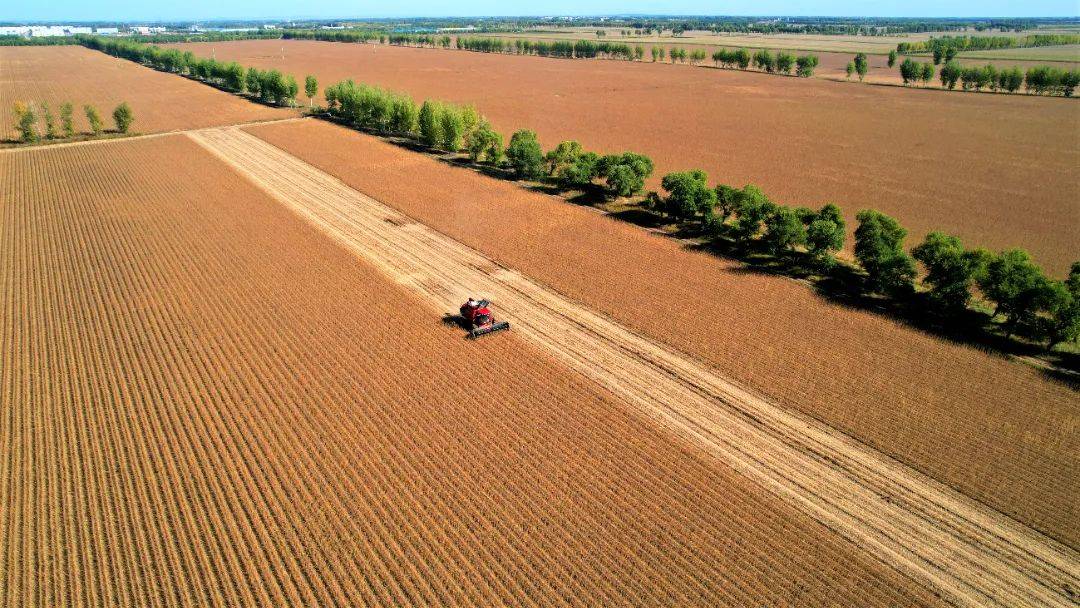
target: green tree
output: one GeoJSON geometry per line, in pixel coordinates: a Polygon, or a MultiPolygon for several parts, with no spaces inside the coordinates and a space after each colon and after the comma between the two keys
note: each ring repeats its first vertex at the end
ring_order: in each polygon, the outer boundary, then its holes
{"type": "Polygon", "coordinates": [[[261,87],[262,79],[260,71],[253,67],[249,67],[245,76],[245,88],[253,97],[262,97],[261,87]]]}
{"type": "Polygon", "coordinates": [[[796,58],[796,74],[801,77],[808,77],[812,76],[819,62],[818,56],[814,55],[802,55],[796,58]]]}
{"type": "Polygon", "coordinates": [[[644,54],[644,48],[640,45],[636,45],[634,48],[634,59],[638,61],[642,61],[644,54]]]}
{"type": "Polygon", "coordinates": [[[795,64],[796,60],[794,56],[788,53],[782,51],[777,54],[775,61],[777,71],[786,74],[790,74],[795,64]]]}
{"type": "Polygon", "coordinates": [[[949,61],[941,68],[939,77],[943,88],[954,89],[957,82],[960,78],[963,72],[963,71],[960,65],[954,61],[949,61]]]}
{"type": "Polygon", "coordinates": [[[736,53],[736,61],[740,69],[744,70],[748,68],[751,62],[751,55],[747,49],[739,49],[736,53]]]}
{"type": "Polygon", "coordinates": [[[732,234],[736,241],[742,244],[747,244],[757,236],[765,219],[769,216],[776,207],[759,188],[751,184],[747,184],[739,193],[738,200],[735,207],[737,218],[732,227],[732,234]]]}
{"type": "Polygon", "coordinates": [[[454,107],[444,105],[439,115],[440,127],[440,133],[439,144],[441,148],[450,152],[456,152],[462,149],[466,127],[461,111],[454,107]]]}
{"type": "Polygon", "coordinates": [[[987,252],[980,250],[965,250],[957,237],[938,232],[931,232],[925,238],[924,242],[912,249],[913,258],[921,263],[927,272],[924,281],[930,288],[929,295],[931,303],[938,311],[949,314],[955,314],[965,309],[971,297],[970,288],[983,272],[990,256],[987,252]]]}
{"type": "Polygon", "coordinates": [[[318,81],[314,75],[307,75],[305,78],[305,93],[309,100],[309,107],[313,107],[313,99],[318,93],[318,81]]]}
{"type": "Polygon", "coordinates": [[[1006,318],[1006,327],[1009,334],[1013,333],[1019,326],[1030,327],[1034,324],[1040,301],[1044,298],[1047,282],[1042,270],[1032,261],[1028,253],[1021,249],[1009,249],[991,258],[986,265],[986,270],[978,280],[978,284],[984,295],[997,306],[992,316],[1003,314],[1006,318]]]}
{"type": "Polygon", "coordinates": [[[436,147],[442,139],[441,128],[441,122],[439,118],[440,103],[425,99],[418,113],[418,125],[421,142],[425,145],[432,148],[436,147]]]}
{"type": "Polygon", "coordinates": [[[775,255],[793,252],[796,246],[805,244],[807,236],[805,226],[796,210],[783,206],[777,206],[764,220],[765,227],[764,240],[771,252],[775,255]]]}
{"type": "Polygon", "coordinates": [[[868,56],[864,53],[859,53],[855,55],[853,62],[855,69],[859,76],[860,81],[863,81],[868,72],[869,66],[868,56]]]}
{"type": "Polygon", "coordinates": [[[544,156],[535,132],[528,130],[519,130],[513,134],[505,154],[509,164],[519,178],[534,180],[542,176],[544,156]]]}
{"type": "Polygon", "coordinates": [[[910,290],[915,274],[914,264],[909,256],[903,250],[903,240],[907,232],[895,219],[874,210],[863,210],[856,215],[859,225],[855,232],[854,255],[868,275],[868,286],[872,292],[896,294],[910,290]]]}
{"type": "Polygon", "coordinates": [[[127,134],[134,120],[133,112],[127,102],[121,102],[114,110],[112,115],[118,132],[127,134]]]}
{"type": "Polygon", "coordinates": [[[46,102],[42,102],[41,109],[46,128],[46,139],[57,139],[59,135],[55,118],[49,106],[46,102]]]}
{"type": "Polygon", "coordinates": [[[394,97],[391,103],[389,122],[389,128],[391,132],[409,135],[413,135],[417,133],[419,111],[416,104],[411,97],[404,95],[399,95],[394,97]]]}
{"type": "Polygon", "coordinates": [[[470,135],[466,146],[469,152],[470,158],[475,162],[482,160],[496,165],[501,159],[503,152],[503,144],[501,134],[494,130],[486,120],[481,120],[478,126],[470,135]]]}
{"type": "Polygon", "coordinates": [[[716,200],[716,192],[708,187],[706,172],[699,170],[669,173],[662,178],[661,183],[662,188],[670,194],[663,201],[663,210],[668,216],[678,220],[689,220],[700,214],[707,217],[711,216],[716,200]]]}
{"type": "Polygon", "coordinates": [[[601,157],[597,166],[598,175],[606,180],[609,194],[617,197],[621,196],[625,197],[640,193],[644,188],[645,180],[652,174],[654,167],[653,162],[647,156],[630,152],[625,152],[621,154],[608,155],[601,157]]]}
{"type": "Polygon", "coordinates": [[[717,203],[713,211],[719,211],[718,221],[721,224],[726,221],[737,209],[741,195],[739,190],[724,184],[720,184],[715,187],[716,199],[717,203]]]}
{"type": "Polygon", "coordinates": [[[889,51],[887,66],[890,68],[894,67],[898,57],[897,52],[895,49],[889,51]]]}
{"type": "Polygon", "coordinates": [[[843,246],[845,235],[845,222],[838,206],[828,202],[811,220],[806,230],[806,242],[808,250],[817,261],[827,263],[832,263],[832,252],[840,250],[843,246]]]}
{"type": "Polygon", "coordinates": [[[564,187],[571,188],[584,188],[590,186],[598,176],[598,168],[600,157],[594,152],[584,152],[576,157],[572,163],[561,168],[558,173],[558,178],[564,187]]]}
{"type": "Polygon", "coordinates": [[[924,86],[928,84],[932,79],[934,75],[934,65],[929,62],[921,64],[919,78],[924,86]]]}
{"type": "Polygon", "coordinates": [[[1047,293],[1046,310],[1050,313],[1045,333],[1048,341],[1048,348],[1052,349],[1059,343],[1080,341],[1080,262],[1074,262],[1071,267],[1069,277],[1063,282],[1054,281],[1047,293]]]}
{"type": "Polygon", "coordinates": [[[562,167],[572,164],[583,152],[582,146],[576,141],[562,141],[553,149],[547,153],[544,160],[547,165],[549,175],[556,175],[562,167]]]}
{"type": "Polygon", "coordinates": [[[905,58],[903,62],[901,62],[899,69],[902,80],[904,84],[912,83],[918,80],[921,73],[921,69],[918,63],[909,58],[905,58]]]}
{"type": "Polygon", "coordinates": [[[40,138],[37,127],[37,118],[31,105],[16,101],[13,107],[13,112],[15,116],[15,127],[19,134],[20,141],[27,143],[36,143],[40,138]]]}
{"type": "Polygon", "coordinates": [[[855,66],[854,62],[849,62],[846,66],[845,70],[848,80],[852,76],[855,71],[855,66]]]}
{"type": "Polygon", "coordinates": [[[73,105],[69,102],[64,102],[60,107],[60,119],[62,132],[65,138],[73,137],[75,133],[73,118],[73,105]]]}
{"type": "Polygon", "coordinates": [[[103,132],[103,123],[99,113],[95,107],[91,105],[84,105],[84,111],[92,134],[99,135],[103,132]]]}

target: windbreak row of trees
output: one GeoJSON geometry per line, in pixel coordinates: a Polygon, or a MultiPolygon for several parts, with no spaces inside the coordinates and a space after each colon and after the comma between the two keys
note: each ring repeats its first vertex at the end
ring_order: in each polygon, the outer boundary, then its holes
{"type": "MultiPolygon", "coordinates": [[[[1018,67],[1001,69],[989,64],[982,66],[963,66],[955,61],[948,61],[941,69],[939,77],[943,88],[955,89],[958,83],[964,91],[976,91],[985,90],[1014,93],[1023,86],[1029,93],[1056,95],[1071,97],[1080,83],[1080,70],[1067,70],[1046,66],[1029,67],[1025,73],[1018,67]]],[[[907,59],[901,66],[901,75],[907,84],[905,74],[905,64],[914,63],[907,59]]],[[[932,69],[931,63],[922,64],[922,69],[932,69]]]]}
{"type": "MultiPolygon", "coordinates": [[[[1067,282],[1048,278],[1024,250],[1012,249],[995,254],[979,249],[966,249],[957,237],[934,231],[908,252],[902,247],[907,231],[895,219],[871,209],[858,212],[854,246],[854,263],[838,263],[835,254],[844,247],[847,229],[841,208],[830,202],[817,209],[779,205],[753,184],[737,188],[723,184],[711,186],[703,170],[668,173],[660,180],[663,193],[649,192],[642,204],[685,229],[691,228],[710,239],[732,243],[741,250],[782,260],[806,259],[823,277],[838,269],[859,271],[865,292],[904,305],[928,307],[936,318],[955,321],[979,316],[972,309],[993,308],[980,318],[991,327],[1010,335],[1042,340],[1050,347],[1080,337],[1080,262],[1074,265],[1067,282]]],[[[518,130],[503,148],[503,138],[475,108],[429,100],[419,105],[407,95],[345,80],[326,89],[330,113],[343,122],[381,134],[404,137],[439,151],[468,154],[471,160],[510,172],[517,179],[548,182],[566,191],[598,191],[608,197],[638,197],[655,168],[650,157],[632,152],[603,155],[585,150],[577,141],[564,141],[545,153],[534,131],[518,130]]]]}
{"type": "Polygon", "coordinates": [[[245,68],[237,62],[220,62],[216,60],[196,57],[192,52],[182,52],[176,49],[167,49],[126,39],[85,36],[77,36],[80,43],[87,47],[118,57],[134,61],[161,71],[175,73],[199,80],[237,94],[247,94],[265,103],[287,106],[294,105],[299,88],[295,78],[274,69],[262,70],[252,67],[245,68]]]}
{"type": "Polygon", "coordinates": [[[504,149],[503,138],[473,106],[452,104],[430,99],[418,104],[408,95],[348,80],[327,87],[324,92],[330,114],[346,124],[379,134],[397,136],[416,141],[431,149],[454,153],[467,152],[471,160],[507,170],[520,179],[535,180],[548,177],[569,188],[583,188],[601,180],[607,193],[612,196],[631,196],[640,194],[653,170],[653,163],[647,156],[631,152],[603,156],[582,150],[576,142],[565,142],[545,155],[534,132],[522,129],[514,134],[504,149]]]}
{"type": "MultiPolygon", "coordinates": [[[[1048,278],[1023,249],[1010,249],[994,254],[982,249],[966,249],[958,237],[939,232],[928,233],[923,242],[906,252],[902,245],[907,232],[895,219],[870,208],[856,214],[854,253],[858,267],[865,273],[864,284],[866,291],[906,302],[916,299],[924,300],[936,316],[952,321],[971,314],[971,304],[992,306],[987,323],[1000,319],[1004,333],[1045,341],[1048,347],[1080,338],[1080,262],[1074,263],[1066,282],[1048,278]]],[[[705,171],[693,170],[666,174],[661,181],[665,196],[650,192],[645,204],[676,222],[699,225],[705,235],[729,240],[744,251],[754,249],[782,259],[804,253],[824,273],[837,264],[834,254],[844,247],[846,227],[840,208],[829,202],[817,210],[777,204],[752,183],[738,189],[722,184],[710,187],[705,171]]]]}
{"type": "Polygon", "coordinates": [[[925,41],[909,42],[902,42],[897,45],[897,51],[901,53],[909,53],[932,52],[939,49],[944,54],[949,48],[955,52],[1051,46],[1075,44],[1080,44],[1080,35],[1074,34],[1034,34],[1022,36],[951,36],[935,37],[925,41]]]}
{"type": "Polygon", "coordinates": [[[630,60],[641,59],[644,54],[644,49],[641,45],[634,47],[623,43],[603,42],[595,42],[587,40],[549,42],[520,39],[511,40],[500,38],[474,37],[457,37],[456,42],[456,49],[493,53],[506,53],[565,58],[594,58],[601,57],[630,60]]]}
{"type": "MultiPolygon", "coordinates": [[[[63,102],[55,115],[47,101],[36,104],[18,101],[13,104],[14,127],[18,135],[18,141],[28,144],[33,144],[45,140],[53,141],[73,138],[77,135],[74,123],[74,105],[70,102],[63,102]]],[[[128,134],[134,121],[134,114],[127,102],[121,102],[112,113],[117,133],[128,134]]],[[[103,121],[97,109],[90,104],[82,107],[90,129],[89,135],[97,136],[103,134],[105,130],[103,121]]]]}

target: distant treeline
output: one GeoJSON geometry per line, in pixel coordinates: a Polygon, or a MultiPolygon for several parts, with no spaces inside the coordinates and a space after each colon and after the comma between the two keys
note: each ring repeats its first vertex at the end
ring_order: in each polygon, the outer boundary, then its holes
{"type": "Polygon", "coordinates": [[[608,42],[595,42],[587,40],[549,42],[520,39],[509,40],[502,38],[476,37],[478,38],[458,37],[455,43],[458,49],[482,52],[510,53],[566,58],[615,58],[628,60],[641,59],[645,51],[640,45],[636,48],[624,43],[608,42]]]}
{"type": "Polygon", "coordinates": [[[956,52],[1051,46],[1075,44],[1080,44],[1080,34],[1034,34],[1022,36],[947,36],[931,38],[927,41],[909,42],[902,42],[897,45],[897,51],[901,53],[918,53],[939,51],[945,53],[948,49],[952,49],[956,52]]]}
{"type": "Polygon", "coordinates": [[[167,49],[128,39],[79,35],[75,38],[84,46],[114,56],[140,63],[158,70],[190,77],[238,94],[248,94],[265,103],[290,106],[295,104],[295,99],[300,90],[294,76],[282,74],[279,70],[262,70],[252,67],[246,68],[236,62],[220,62],[213,59],[198,58],[190,51],[184,52],[171,48],[167,49]]]}
{"type": "Polygon", "coordinates": [[[76,44],[75,39],[70,36],[51,36],[29,37],[14,35],[0,35],[0,46],[55,46],[76,44]]]}

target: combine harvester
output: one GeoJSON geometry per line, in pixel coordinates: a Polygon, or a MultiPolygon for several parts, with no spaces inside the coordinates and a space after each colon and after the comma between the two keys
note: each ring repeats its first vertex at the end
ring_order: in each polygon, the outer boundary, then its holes
{"type": "Polygon", "coordinates": [[[459,309],[460,314],[456,316],[448,314],[446,318],[468,330],[467,338],[473,339],[510,328],[509,321],[496,321],[491,311],[489,300],[478,300],[471,297],[459,309]]]}

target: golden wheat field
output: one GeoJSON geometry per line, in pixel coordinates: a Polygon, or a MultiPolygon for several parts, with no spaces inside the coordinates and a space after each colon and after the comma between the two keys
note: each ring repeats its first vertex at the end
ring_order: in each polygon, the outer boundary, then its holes
{"type": "Polygon", "coordinates": [[[688,443],[679,442],[605,391],[511,333],[480,344],[466,341],[414,296],[244,179],[183,135],[0,153],[0,603],[12,606],[83,606],[636,605],[917,606],[940,602],[920,586],[688,443]]]}

